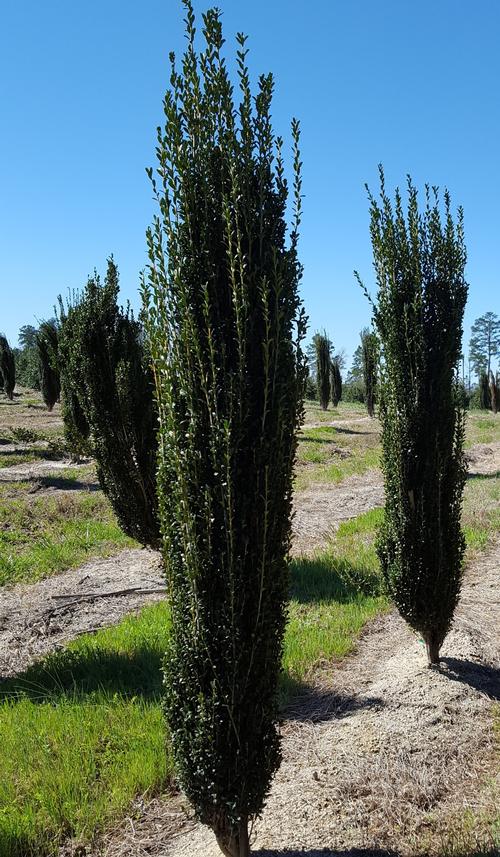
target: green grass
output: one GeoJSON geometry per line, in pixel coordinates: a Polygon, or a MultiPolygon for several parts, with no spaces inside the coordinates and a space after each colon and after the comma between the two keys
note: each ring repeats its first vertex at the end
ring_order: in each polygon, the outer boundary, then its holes
{"type": "MultiPolygon", "coordinates": [[[[168,789],[172,769],[167,737],[161,713],[161,662],[168,638],[169,615],[166,603],[145,608],[138,617],[127,617],[118,626],[82,637],[31,667],[24,675],[3,683],[0,720],[0,855],[7,857],[56,854],[59,843],[67,837],[87,839],[125,812],[134,796],[147,791],[152,794],[168,789]]],[[[315,663],[340,658],[351,650],[363,624],[386,604],[382,596],[360,592],[352,582],[354,572],[349,568],[351,547],[345,543],[334,561],[328,554],[292,563],[290,619],[286,634],[281,694],[284,701],[306,683],[315,663]]],[[[363,573],[360,564],[355,573],[363,573]]]]}
{"type": "Polygon", "coordinates": [[[478,410],[472,410],[467,412],[466,425],[466,437],[465,446],[469,447],[477,443],[489,444],[500,440],[500,415],[494,416],[491,412],[478,410]]]}
{"type": "Polygon", "coordinates": [[[75,492],[75,494],[35,499],[24,497],[0,505],[0,585],[10,584],[22,581],[32,582],[80,564],[90,557],[110,555],[118,549],[136,544],[124,534],[118,525],[108,502],[101,493],[75,492]]]}
{"type": "Polygon", "coordinates": [[[370,469],[380,467],[380,445],[377,425],[370,422],[359,426],[340,426],[334,427],[326,425],[304,428],[299,436],[298,463],[295,481],[295,490],[302,490],[314,483],[332,482],[337,483],[354,474],[361,474],[370,469]]]}

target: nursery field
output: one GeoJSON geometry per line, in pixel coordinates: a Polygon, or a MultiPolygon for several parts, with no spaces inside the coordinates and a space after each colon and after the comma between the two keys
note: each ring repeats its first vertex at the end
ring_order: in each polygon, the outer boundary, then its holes
{"type": "MultiPolygon", "coordinates": [[[[284,761],[274,781],[264,814],[252,832],[253,847],[262,855],[287,854],[467,855],[496,854],[500,846],[500,661],[500,615],[498,589],[500,550],[500,417],[481,411],[468,412],[466,444],[469,469],[462,515],[467,544],[465,583],[454,625],[444,644],[441,669],[426,668],[423,645],[390,607],[384,591],[373,541],[384,503],[378,421],[367,416],[364,406],[346,403],[325,411],[308,401],[296,464],[290,605],[280,689],[283,715],[284,761]]],[[[186,800],[176,790],[161,707],[161,664],[169,633],[169,617],[159,557],[123,534],[98,483],[92,460],[72,461],[65,451],[59,405],[49,414],[37,393],[21,389],[12,402],[0,397],[0,857],[35,855],[165,855],[207,857],[218,853],[211,832],[195,823],[186,800]]]]}

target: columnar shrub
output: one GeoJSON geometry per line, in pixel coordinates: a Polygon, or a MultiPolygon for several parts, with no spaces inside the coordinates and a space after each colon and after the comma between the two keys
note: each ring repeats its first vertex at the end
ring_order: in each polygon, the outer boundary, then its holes
{"type": "Polygon", "coordinates": [[[484,410],[489,410],[491,407],[491,401],[490,388],[488,376],[486,372],[482,371],[479,377],[479,396],[480,408],[484,410]]]}
{"type": "Polygon", "coordinates": [[[374,418],[375,410],[375,403],[377,376],[378,348],[377,335],[365,328],[361,333],[362,360],[364,393],[364,398],[369,416],[374,418]]]}
{"type": "Polygon", "coordinates": [[[277,691],[288,597],[293,473],[298,431],[302,418],[306,362],[302,349],[305,321],[298,290],[301,268],[297,256],[301,190],[298,122],[294,121],[294,220],[287,240],[286,214],[288,191],[281,152],[282,143],[271,128],[272,75],[260,76],[256,99],[251,94],[244,36],[238,35],[237,69],[241,101],[237,106],[221,50],[223,42],[219,12],[213,8],[204,15],[205,50],[198,56],[194,45],[195,29],[191,3],[186,0],[188,45],[179,74],[172,55],[171,87],[164,100],[165,126],[158,131],[158,172],[149,171],[161,210],[148,233],[149,265],[144,290],[159,409],[160,430],[158,488],[166,570],[172,618],[169,650],[165,662],[165,709],[180,783],[202,821],[213,828],[223,854],[239,857],[249,854],[248,822],[262,811],[271,779],[280,762],[277,691]]]}
{"type": "Polygon", "coordinates": [[[118,305],[118,273],[115,263],[110,258],[104,284],[96,273],[89,281],[85,289],[64,315],[61,338],[63,385],[75,396],[88,428],[91,451],[96,460],[98,478],[104,492],[110,500],[121,527],[126,533],[143,544],[154,547],[159,547],[159,530],[156,495],[156,413],[153,397],[153,381],[141,325],[133,316],[129,308],[123,310],[118,305]]]}
{"type": "Polygon", "coordinates": [[[336,407],[342,398],[342,378],[338,360],[334,358],[331,363],[331,397],[333,406],[336,407]]]}
{"type": "Polygon", "coordinates": [[[489,378],[489,391],[490,407],[494,414],[496,414],[498,409],[498,400],[497,398],[498,394],[497,379],[490,369],[489,378]]]}
{"type": "Polygon", "coordinates": [[[14,356],[7,339],[4,334],[0,334],[0,372],[3,382],[3,388],[8,398],[13,401],[13,396],[16,380],[15,363],[14,356]]]}
{"type": "Polygon", "coordinates": [[[323,334],[317,333],[314,338],[314,342],[316,353],[316,374],[318,397],[319,402],[322,409],[326,410],[330,401],[331,385],[331,344],[325,332],[323,334]]]}
{"type": "Polygon", "coordinates": [[[36,335],[36,344],[38,357],[39,379],[43,400],[50,412],[53,408],[55,403],[59,400],[61,388],[58,355],[58,329],[55,321],[51,320],[41,323],[36,335]]]}
{"type": "Polygon", "coordinates": [[[464,271],[466,259],[461,208],[454,223],[447,191],[444,196],[444,220],[437,189],[426,188],[426,205],[419,211],[416,189],[408,179],[409,202],[406,218],[400,193],[396,191],[394,206],[386,194],[382,170],[380,202],[371,196],[371,233],[378,290],[373,316],[382,346],[382,392],[380,409],[386,501],[384,522],[378,537],[378,551],[387,585],[403,617],[424,639],[430,664],[438,662],[440,647],[451,624],[461,585],[464,544],[460,523],[462,498],[466,472],[463,450],[464,413],[460,403],[457,368],[461,350],[462,322],[467,293],[464,271]]]}

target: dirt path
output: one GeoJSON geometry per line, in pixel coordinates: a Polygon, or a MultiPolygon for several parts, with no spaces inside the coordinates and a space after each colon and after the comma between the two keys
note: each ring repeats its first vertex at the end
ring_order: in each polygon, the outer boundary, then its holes
{"type": "MultiPolygon", "coordinates": [[[[363,854],[433,854],[432,844],[426,845],[426,836],[439,838],[449,830],[455,830],[454,821],[468,805],[481,809],[481,788],[493,759],[491,709],[493,699],[500,699],[500,615],[498,595],[500,540],[468,571],[460,610],[443,648],[444,658],[441,669],[427,669],[423,646],[394,611],[374,621],[365,632],[354,655],[316,677],[313,687],[289,709],[283,728],[283,762],[273,784],[262,819],[254,826],[252,852],[263,857],[352,854],[363,848],[363,854]],[[485,612],[491,621],[484,623],[485,612]]],[[[187,803],[180,797],[168,801],[154,800],[109,835],[98,851],[106,857],[152,855],[159,857],[220,857],[211,832],[193,820],[187,803]]]]}
{"type": "Polygon", "coordinates": [[[295,555],[302,553],[313,553],[324,545],[325,541],[335,533],[340,523],[383,504],[385,498],[381,471],[371,470],[364,474],[348,477],[339,484],[323,483],[316,483],[295,496],[295,512],[293,524],[293,551],[295,555]]]}
{"type": "Polygon", "coordinates": [[[89,561],[77,570],[73,569],[34,584],[3,588],[0,603],[0,677],[5,677],[22,671],[35,659],[56,649],[82,633],[118,623],[125,615],[137,611],[146,604],[159,599],[162,595],[133,593],[123,596],[103,597],[88,601],[68,602],[53,596],[77,593],[83,597],[87,592],[100,593],[138,587],[151,589],[162,586],[164,582],[158,555],[151,551],[140,549],[124,550],[114,557],[89,561]]]}
{"type": "Polygon", "coordinates": [[[66,469],[82,470],[88,466],[91,460],[87,459],[77,463],[73,462],[69,459],[54,459],[38,460],[10,466],[11,467],[0,468],[0,483],[35,480],[39,477],[51,472],[55,472],[66,469]]]}

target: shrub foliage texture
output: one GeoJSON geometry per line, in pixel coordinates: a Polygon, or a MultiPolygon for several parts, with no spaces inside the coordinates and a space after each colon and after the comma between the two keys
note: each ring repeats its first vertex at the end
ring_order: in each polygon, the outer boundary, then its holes
{"type": "Polygon", "coordinates": [[[239,857],[248,854],[248,821],[261,812],[271,779],[280,762],[277,695],[288,594],[293,472],[306,371],[302,344],[306,325],[298,291],[301,269],[297,256],[301,187],[297,121],[292,123],[294,144],[294,217],[289,237],[285,220],[288,192],[281,151],[283,142],[271,130],[272,75],[260,76],[256,98],[251,97],[244,36],[239,34],[237,60],[241,102],[237,105],[221,51],[223,42],[219,12],[211,9],[203,16],[205,49],[197,54],[192,3],[186,2],[187,49],[179,73],[172,55],[171,86],[164,100],[165,126],[158,130],[158,171],[148,171],[161,209],[148,233],[150,265],[143,286],[158,400],[160,428],[158,487],[165,562],[172,614],[171,640],[165,663],[165,708],[180,782],[202,821],[213,828],[223,854],[239,857]]]}
{"type": "Polygon", "coordinates": [[[44,402],[50,412],[55,404],[59,400],[61,388],[58,358],[58,332],[57,323],[53,320],[41,322],[36,338],[36,343],[38,358],[39,382],[44,402]]]}
{"type": "Polygon", "coordinates": [[[382,346],[382,395],[380,411],[386,499],[385,518],[378,540],[378,551],[387,585],[403,617],[424,639],[430,664],[438,661],[440,648],[450,626],[460,590],[465,539],[460,526],[462,497],[466,471],[463,450],[464,420],[457,380],[457,367],[461,352],[462,322],[467,293],[464,271],[466,259],[461,208],[454,223],[447,191],[444,196],[444,220],[437,188],[426,188],[426,205],[420,212],[415,188],[408,178],[409,203],[406,218],[400,193],[396,191],[394,206],[386,194],[382,169],[380,202],[371,195],[371,232],[378,289],[374,318],[382,346]]]}
{"type": "Polygon", "coordinates": [[[361,333],[361,338],[364,393],[364,400],[370,417],[374,417],[375,413],[375,408],[377,377],[378,351],[378,343],[376,334],[365,328],[361,333]]]}
{"type": "Polygon", "coordinates": [[[322,334],[318,333],[314,335],[314,342],[316,353],[316,374],[318,398],[320,405],[323,410],[327,410],[330,399],[331,387],[331,343],[324,331],[322,334]]]}
{"type": "Polygon", "coordinates": [[[159,530],[156,495],[156,415],[153,392],[153,379],[145,347],[142,327],[128,308],[124,310],[118,306],[118,272],[114,261],[110,258],[104,284],[96,273],[89,281],[84,291],[66,311],[62,325],[61,350],[64,384],[76,413],[76,421],[71,414],[70,428],[77,421],[88,428],[91,450],[96,459],[98,479],[104,492],[110,500],[120,525],[126,534],[149,546],[159,547],[159,530]]]}
{"type": "Polygon", "coordinates": [[[0,334],[0,374],[2,378],[4,391],[9,399],[13,401],[16,378],[15,361],[13,352],[5,335],[0,334]]]}

